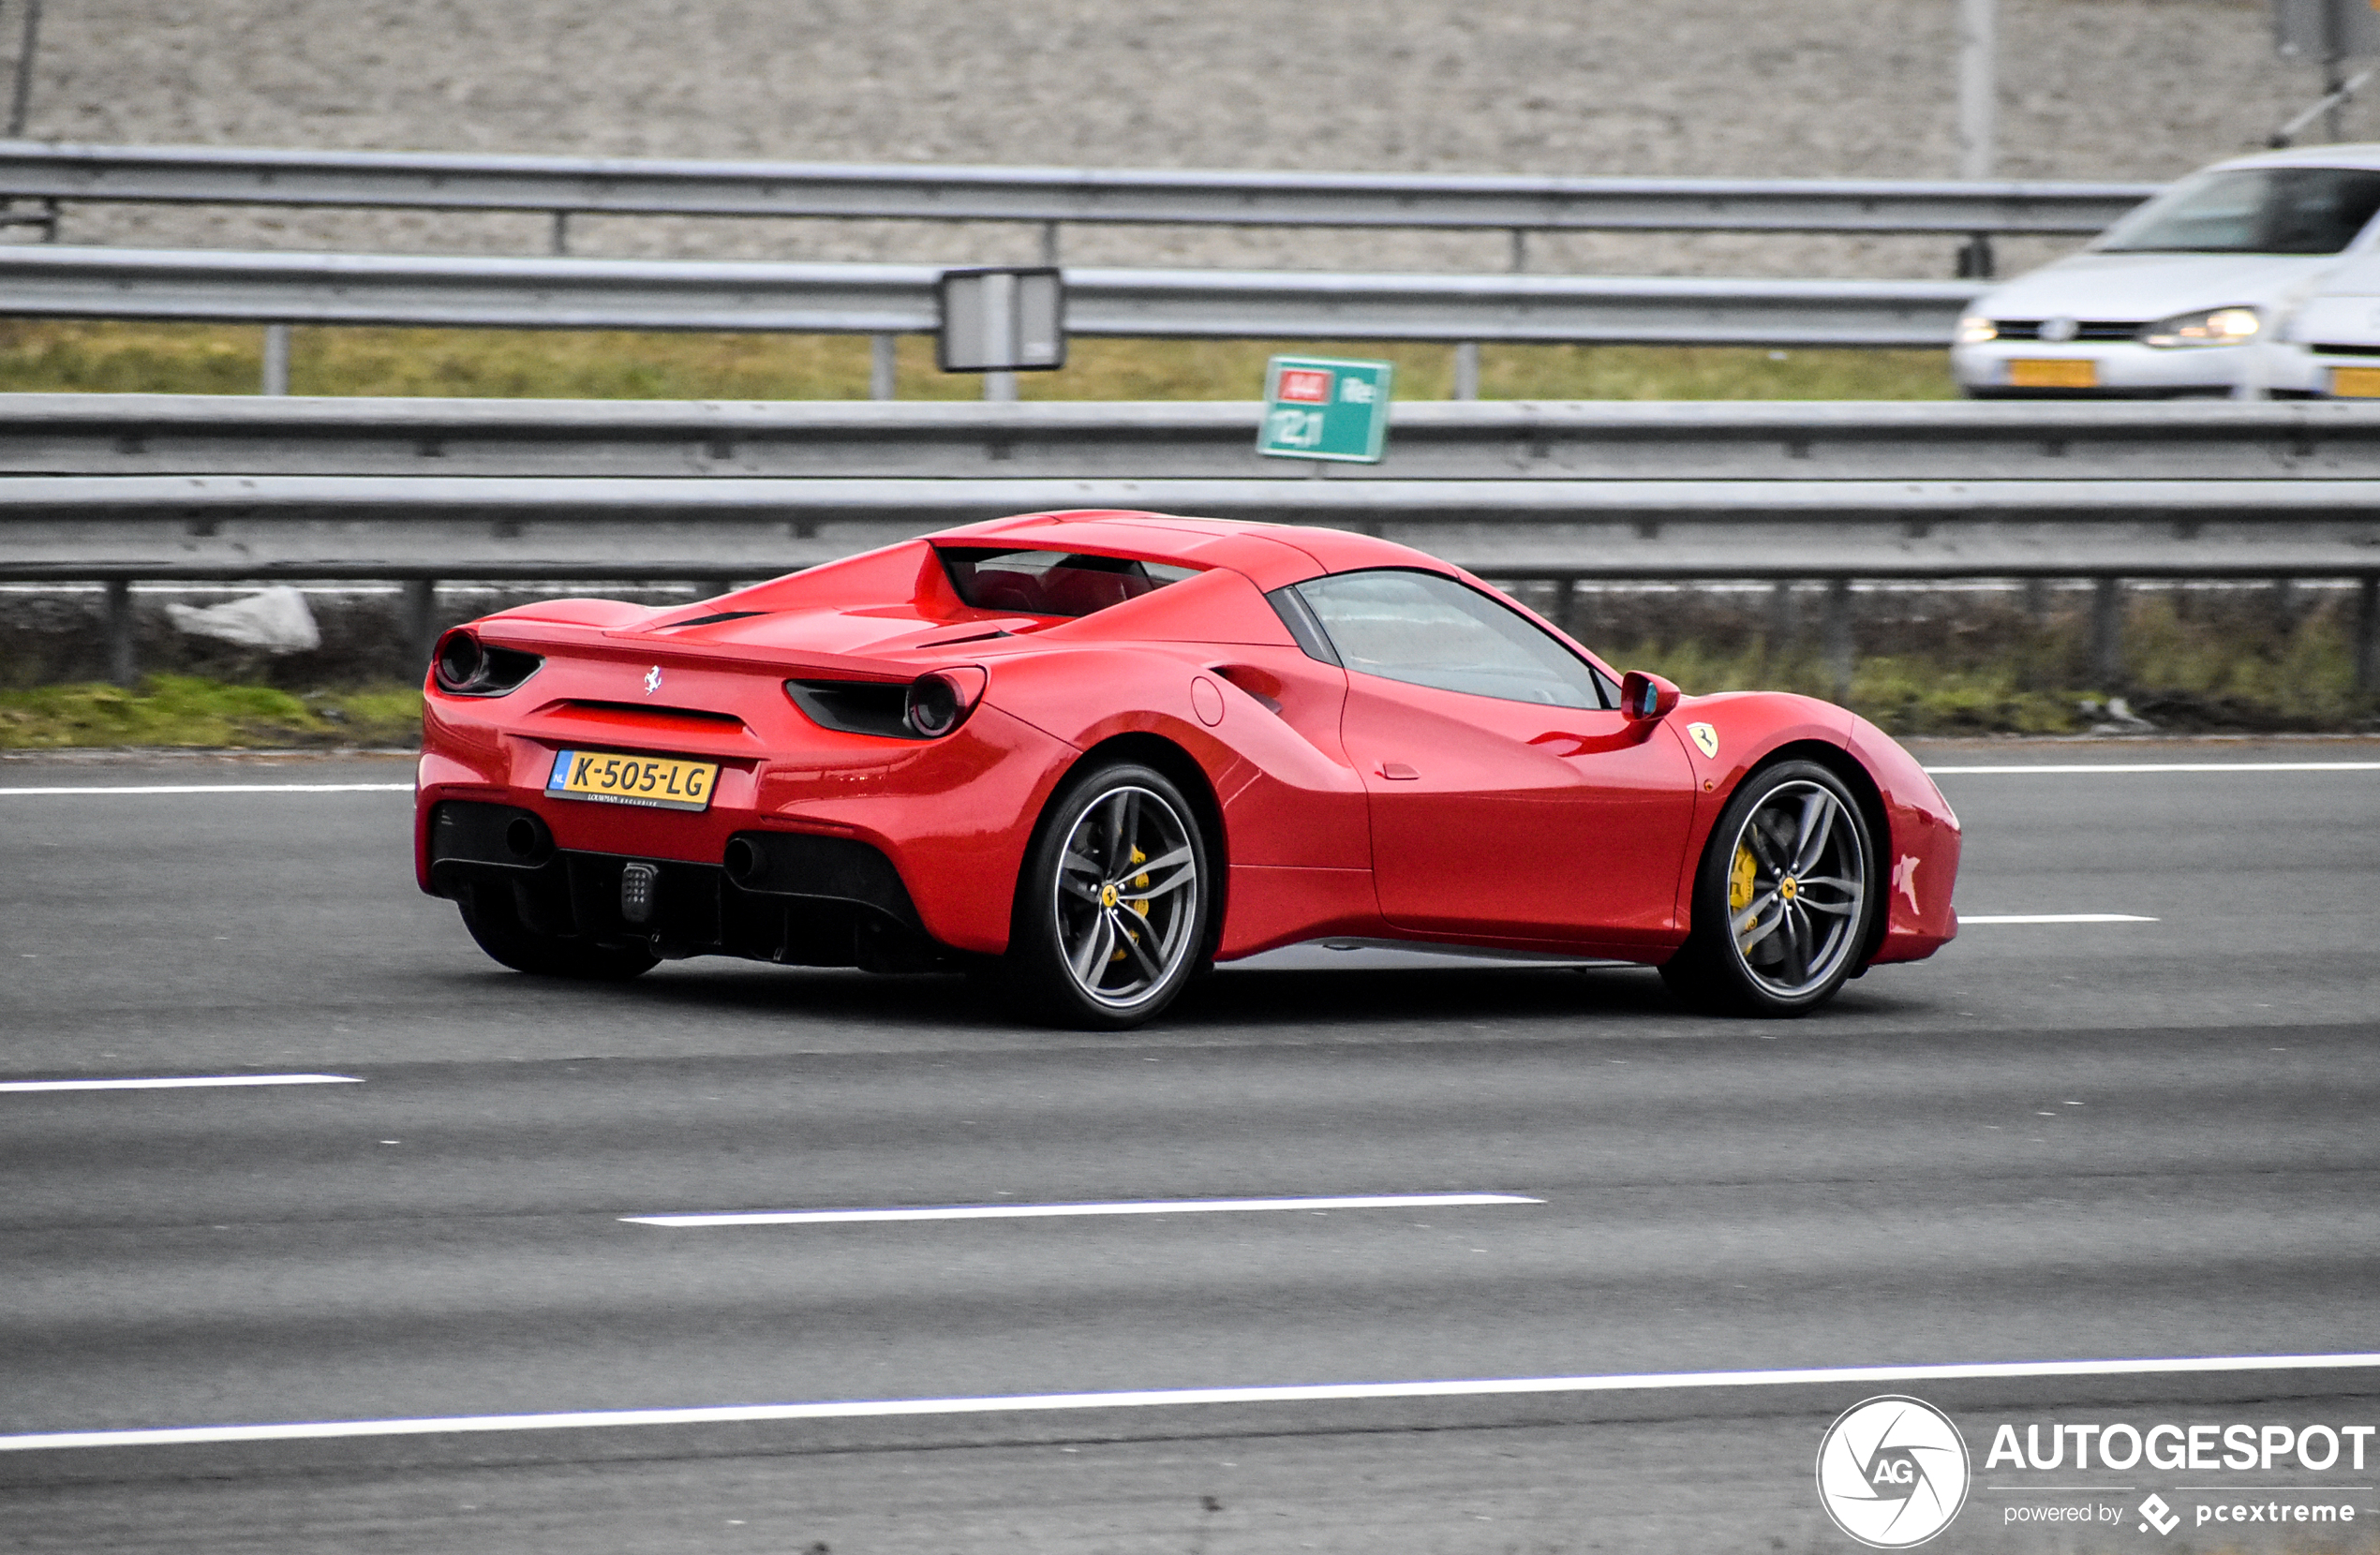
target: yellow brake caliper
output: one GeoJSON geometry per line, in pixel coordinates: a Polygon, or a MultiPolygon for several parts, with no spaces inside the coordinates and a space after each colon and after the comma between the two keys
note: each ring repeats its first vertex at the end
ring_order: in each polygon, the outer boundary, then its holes
{"type": "MultiPolygon", "coordinates": [[[[1740,913],[1753,902],[1756,884],[1756,863],[1753,855],[1748,848],[1739,845],[1731,872],[1729,893],[1731,915],[1740,913]]],[[[1747,929],[1758,926],[1747,925],[1747,929]]]]}
{"type": "MultiPolygon", "coordinates": [[[[1149,906],[1146,899],[1130,903],[1131,910],[1145,920],[1149,913],[1149,906]]],[[[1150,883],[1150,878],[1145,872],[1135,877],[1133,883],[1136,890],[1146,892],[1150,883]]],[[[1143,850],[1137,847],[1132,850],[1131,863],[1135,865],[1145,863],[1148,856],[1143,850]]],[[[1111,955],[1111,963],[1124,960],[1127,953],[1120,946],[1111,955]]]]}

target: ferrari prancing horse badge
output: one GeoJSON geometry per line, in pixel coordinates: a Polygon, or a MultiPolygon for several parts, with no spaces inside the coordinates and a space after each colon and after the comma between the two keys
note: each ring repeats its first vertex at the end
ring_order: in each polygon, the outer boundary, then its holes
{"type": "Polygon", "coordinates": [[[1694,743],[1706,758],[1716,758],[1718,752],[1718,737],[1713,726],[1703,722],[1694,722],[1688,725],[1688,732],[1694,743]]]}

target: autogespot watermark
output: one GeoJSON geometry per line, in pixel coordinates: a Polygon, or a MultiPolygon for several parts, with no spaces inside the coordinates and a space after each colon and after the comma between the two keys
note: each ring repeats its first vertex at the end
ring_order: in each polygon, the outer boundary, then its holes
{"type": "Polygon", "coordinates": [[[1831,1519],[1849,1536],[1874,1548],[1899,1549],[1925,1543],[1950,1524],[1965,1502],[1971,1478],[1967,1448],[1958,1429],[1944,1414],[1920,1400],[1900,1396],[1883,1396],[1864,1400],[1839,1415],[1822,1437],[1816,1468],[1820,1498],[1831,1519]]]}
{"type": "Polygon", "coordinates": [[[1979,1487],[1973,1483],[1965,1435],[1946,1414],[1919,1399],[1890,1395],[1862,1401],[1837,1418],[1821,1441],[1817,1474],[1822,1505],[1843,1533],[1869,1548],[1898,1550],[1926,1542],[1950,1525],[1975,1489],[2001,1501],[1998,1522],[2008,1530],[2090,1527],[2161,1540],[2186,1527],[2232,1533],[2253,1524],[2342,1530],[2380,1518],[2371,1476],[2380,1465],[2380,1427],[2354,1424],[2005,1421],[1992,1423],[1979,1487]]]}

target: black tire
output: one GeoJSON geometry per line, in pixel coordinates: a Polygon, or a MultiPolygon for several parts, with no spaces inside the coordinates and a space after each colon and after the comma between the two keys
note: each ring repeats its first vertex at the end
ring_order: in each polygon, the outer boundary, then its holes
{"type": "Polygon", "coordinates": [[[1050,1023],[1083,1029],[1127,1029],[1156,1016],[1179,996],[1211,951],[1209,930],[1214,895],[1212,853],[1195,807],[1165,775],[1138,763],[1117,763],[1087,772],[1064,790],[1043,819],[1019,880],[1006,967],[1008,989],[1025,1013],[1050,1023]]]}
{"type": "Polygon", "coordinates": [[[1795,760],[1757,771],[1732,795],[1711,834],[1692,883],[1689,939],[1660,974],[1673,992],[1699,1008],[1737,1014],[1788,1018],[1806,1014],[1829,1000],[1861,963],[1881,904],[1876,844],[1858,801],[1835,772],[1814,763],[1795,760]]]}
{"type": "Polygon", "coordinates": [[[489,957],[513,970],[529,974],[588,981],[623,982],[646,973],[659,959],[639,945],[605,945],[590,940],[543,934],[524,924],[512,893],[499,886],[473,885],[457,901],[466,928],[489,957]]]}

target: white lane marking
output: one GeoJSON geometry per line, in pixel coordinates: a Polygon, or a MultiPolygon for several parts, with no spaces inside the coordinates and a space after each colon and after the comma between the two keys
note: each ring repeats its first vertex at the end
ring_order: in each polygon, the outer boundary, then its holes
{"type": "Polygon", "coordinates": [[[672,1425],[1231,1404],[1595,1393],[1749,1386],[1863,1385],[1981,1379],[2185,1374],[2312,1370],[2380,1369],[2380,1353],[1983,1363],[1142,1390],[1087,1393],[811,1402],[513,1414],[91,1430],[0,1436],[0,1451],[12,1451],[672,1425]]]}
{"type": "Polygon", "coordinates": [[[1975,925],[2057,925],[2160,922],[2157,917],[2117,913],[2031,914],[1971,915],[1962,913],[1957,920],[1961,926],[1975,925]]]}
{"type": "Polygon", "coordinates": [[[141,795],[254,793],[412,792],[416,785],[406,783],[237,784],[148,785],[144,786],[71,786],[0,788],[0,796],[141,795]]]}
{"type": "Polygon", "coordinates": [[[360,1077],[328,1074],[286,1074],[156,1077],[0,1082],[0,1092],[92,1091],[364,1083],[360,1077]]]}
{"type": "Polygon", "coordinates": [[[677,1228],[775,1224],[1009,1219],[1087,1216],[1148,1215],[1353,1208],[1421,1207],[1542,1204],[1540,1199],[1507,1194],[1448,1193],[1434,1194],[1009,1205],[990,1205],[791,1211],[707,1213],[619,1217],[625,1222],[677,1228]]]}
{"type": "Polygon", "coordinates": [[[2266,763],[2158,763],[2029,765],[1957,765],[1929,766],[1925,769],[1929,775],[2072,775],[2105,774],[2328,772],[2380,771],[2380,762],[2273,762],[2266,763]]]}

